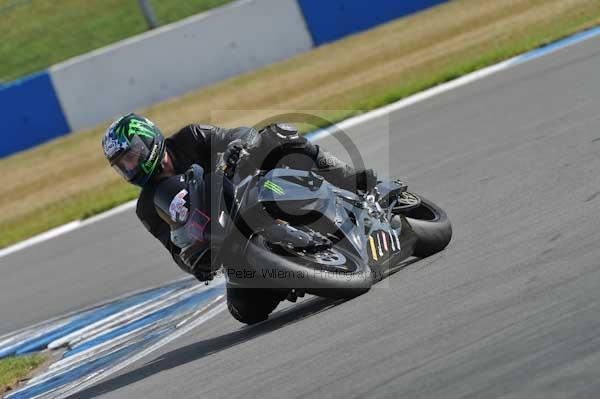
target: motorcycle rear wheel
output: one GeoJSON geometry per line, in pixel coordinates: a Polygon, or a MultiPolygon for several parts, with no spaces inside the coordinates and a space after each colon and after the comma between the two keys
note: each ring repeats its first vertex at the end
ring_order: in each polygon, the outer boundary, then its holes
{"type": "Polygon", "coordinates": [[[285,300],[287,293],[286,291],[280,291],[257,288],[227,286],[227,304],[230,314],[237,320],[242,323],[250,325],[266,320],[275,309],[281,301],[285,300]]]}

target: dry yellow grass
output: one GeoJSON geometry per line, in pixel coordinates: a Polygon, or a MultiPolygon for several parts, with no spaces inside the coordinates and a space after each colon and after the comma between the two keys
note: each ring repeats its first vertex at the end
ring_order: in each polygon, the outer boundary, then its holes
{"type": "MultiPolygon", "coordinates": [[[[231,126],[257,123],[256,112],[251,117],[242,112],[214,112],[222,110],[259,110],[322,109],[322,116],[339,119],[349,114],[335,110],[363,111],[393,101],[416,91],[452,78],[585,28],[600,24],[600,3],[596,0],[456,0],[417,15],[396,21],[268,67],[193,92],[140,111],[169,133],[188,122],[205,122],[231,126]]],[[[0,247],[62,223],[106,209],[135,196],[136,190],[125,185],[107,165],[101,154],[100,139],[104,125],[93,129],[64,137],[24,153],[0,160],[0,167],[4,176],[0,197],[0,247]]]]}

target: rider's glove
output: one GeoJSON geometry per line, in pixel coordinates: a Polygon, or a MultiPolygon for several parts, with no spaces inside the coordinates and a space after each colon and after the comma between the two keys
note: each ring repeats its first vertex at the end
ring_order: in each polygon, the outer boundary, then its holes
{"type": "Polygon", "coordinates": [[[244,147],[241,139],[237,139],[229,143],[223,154],[223,158],[227,166],[232,166],[236,165],[240,158],[240,155],[244,147]]]}
{"type": "Polygon", "coordinates": [[[358,173],[358,188],[366,192],[371,192],[378,183],[378,178],[376,172],[372,169],[366,169],[358,173]]]}

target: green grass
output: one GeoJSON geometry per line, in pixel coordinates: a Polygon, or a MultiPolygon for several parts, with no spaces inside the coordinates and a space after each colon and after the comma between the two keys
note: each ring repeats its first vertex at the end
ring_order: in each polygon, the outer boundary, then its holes
{"type": "Polygon", "coordinates": [[[42,364],[47,359],[41,355],[30,355],[30,356],[8,357],[10,358],[0,359],[0,395],[15,387],[18,382],[29,374],[33,370],[42,364]]]}
{"type": "Polygon", "coordinates": [[[198,13],[223,5],[234,0],[152,0],[151,3],[158,19],[161,24],[165,24],[176,21],[184,17],[198,13]]]}
{"type": "MultiPolygon", "coordinates": [[[[455,0],[427,12],[394,22],[253,72],[196,91],[140,111],[156,121],[166,133],[192,121],[237,126],[256,122],[243,111],[239,115],[211,120],[211,110],[320,110],[319,115],[334,122],[389,103],[579,31],[600,24],[600,3],[596,0],[504,0],[496,2],[482,2],[478,0],[455,0]],[[423,30],[425,23],[431,23],[431,28],[423,30]]],[[[0,167],[5,175],[0,194],[0,247],[6,246],[46,230],[76,219],[85,218],[136,197],[138,190],[122,181],[109,167],[102,157],[99,143],[104,125],[92,129],[63,137],[28,151],[0,160],[0,167]]]]}
{"type": "MultiPolygon", "coordinates": [[[[0,0],[0,67],[0,82],[6,82],[46,68],[53,64],[146,31],[147,26],[136,0],[64,0],[60,1],[40,0],[0,0]]],[[[152,0],[151,4],[160,23],[166,24],[229,2],[232,0],[152,0]]]]}

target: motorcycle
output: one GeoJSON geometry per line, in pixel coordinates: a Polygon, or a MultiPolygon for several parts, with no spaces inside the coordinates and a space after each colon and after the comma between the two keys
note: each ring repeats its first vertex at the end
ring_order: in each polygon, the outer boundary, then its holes
{"type": "Polygon", "coordinates": [[[362,195],[336,187],[313,171],[280,168],[261,170],[241,167],[248,154],[245,150],[237,165],[227,165],[221,157],[216,171],[207,175],[199,165],[194,165],[184,174],[165,179],[157,188],[155,198],[156,212],[171,226],[171,240],[183,252],[195,251],[197,257],[208,257],[212,265],[221,265],[227,280],[228,309],[237,320],[250,325],[265,320],[283,299],[294,301],[306,293],[328,298],[351,298],[368,291],[374,283],[385,278],[403,261],[411,256],[425,257],[443,250],[451,239],[452,229],[446,213],[432,202],[408,190],[401,180],[386,180],[379,182],[373,191],[362,195]]]}

